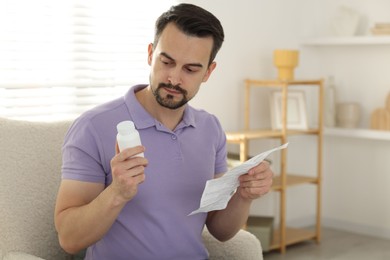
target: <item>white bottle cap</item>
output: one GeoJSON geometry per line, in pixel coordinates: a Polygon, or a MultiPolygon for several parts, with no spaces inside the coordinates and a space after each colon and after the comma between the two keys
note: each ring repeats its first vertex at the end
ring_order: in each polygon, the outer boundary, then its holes
{"type": "Polygon", "coordinates": [[[131,121],[123,121],[117,124],[117,129],[118,133],[123,134],[125,134],[134,129],[135,129],[135,126],[133,122],[131,121]]]}

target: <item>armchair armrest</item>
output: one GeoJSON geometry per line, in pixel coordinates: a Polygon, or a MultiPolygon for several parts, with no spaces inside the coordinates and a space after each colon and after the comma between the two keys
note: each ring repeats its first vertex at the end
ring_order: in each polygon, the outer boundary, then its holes
{"type": "Polygon", "coordinates": [[[231,239],[225,242],[221,242],[213,237],[205,227],[202,235],[205,245],[209,252],[209,260],[222,260],[226,259],[237,260],[263,260],[262,248],[260,242],[256,236],[247,231],[242,229],[231,239]]]}

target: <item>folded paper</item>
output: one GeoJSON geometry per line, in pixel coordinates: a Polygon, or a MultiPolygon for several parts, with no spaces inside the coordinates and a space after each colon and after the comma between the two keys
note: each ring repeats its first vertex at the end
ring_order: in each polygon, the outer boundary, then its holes
{"type": "Polygon", "coordinates": [[[197,213],[206,212],[225,209],[229,201],[234,194],[236,190],[239,185],[239,176],[245,174],[252,168],[261,163],[267,156],[276,151],[286,148],[289,145],[286,142],[285,144],[262,153],[255,156],[238,166],[233,168],[221,177],[207,181],[202,195],[199,209],[192,212],[188,215],[192,215],[197,213]]]}

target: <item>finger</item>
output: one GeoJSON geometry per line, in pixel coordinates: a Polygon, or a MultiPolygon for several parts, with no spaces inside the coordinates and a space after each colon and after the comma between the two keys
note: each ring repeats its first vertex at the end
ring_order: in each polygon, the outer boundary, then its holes
{"type": "Polygon", "coordinates": [[[266,172],[257,173],[250,175],[249,173],[247,174],[241,175],[239,178],[239,180],[243,182],[250,181],[263,180],[267,179],[272,178],[272,172],[268,171],[266,172]]]}
{"type": "Polygon", "coordinates": [[[115,146],[115,150],[117,155],[120,151],[119,150],[119,146],[117,141],[115,146]]]}
{"type": "Polygon", "coordinates": [[[147,166],[148,160],[142,157],[139,157],[135,156],[137,157],[132,157],[124,161],[119,162],[117,166],[121,171],[126,171],[137,168],[138,167],[142,167],[143,169],[147,166]]]}
{"type": "Polygon", "coordinates": [[[246,182],[241,184],[240,187],[250,189],[262,189],[269,191],[272,186],[273,180],[272,182],[272,178],[271,180],[260,181],[256,182],[246,182]]]}
{"type": "Polygon", "coordinates": [[[136,157],[136,155],[141,153],[144,152],[145,148],[142,146],[134,146],[136,147],[127,148],[123,150],[114,156],[114,160],[117,161],[124,161],[130,159],[128,158],[136,157]]]}
{"type": "Polygon", "coordinates": [[[135,182],[138,184],[140,184],[144,182],[146,177],[147,176],[143,173],[141,174],[139,174],[133,177],[135,182]]]}
{"type": "Polygon", "coordinates": [[[126,173],[126,175],[130,177],[134,177],[142,175],[144,175],[145,167],[141,166],[137,166],[127,170],[126,173]]]}
{"type": "Polygon", "coordinates": [[[145,177],[145,167],[141,166],[139,166],[137,167],[132,169],[132,177],[136,178],[138,181],[139,184],[141,182],[139,181],[144,181],[145,177]]]}
{"type": "Polygon", "coordinates": [[[255,188],[270,187],[272,185],[273,181],[272,179],[268,179],[266,180],[256,181],[252,181],[244,182],[240,183],[240,187],[251,188],[255,188]]]}
{"type": "Polygon", "coordinates": [[[260,172],[267,171],[265,170],[269,169],[269,162],[267,161],[262,161],[261,163],[254,167],[249,170],[248,173],[249,175],[253,175],[260,172]]]}
{"type": "Polygon", "coordinates": [[[145,180],[145,175],[143,166],[139,166],[126,171],[113,173],[113,182],[111,182],[115,185],[120,185],[117,187],[121,187],[126,189],[129,188],[136,186],[145,180]]]}
{"type": "Polygon", "coordinates": [[[250,186],[252,187],[257,185],[260,186],[267,185],[273,182],[273,176],[272,172],[266,172],[268,173],[263,173],[257,174],[253,176],[247,175],[241,175],[239,181],[240,181],[240,185],[250,186]]]}
{"type": "Polygon", "coordinates": [[[138,175],[144,172],[146,165],[147,167],[148,161],[146,158],[142,157],[133,157],[123,161],[122,161],[116,157],[121,157],[121,154],[118,154],[112,159],[111,164],[112,174],[113,178],[115,178],[119,176],[125,176],[130,177],[138,175]]]}
{"type": "Polygon", "coordinates": [[[267,193],[268,193],[269,190],[265,188],[244,188],[243,187],[242,192],[246,193],[246,196],[252,199],[255,199],[267,193]]]}
{"type": "Polygon", "coordinates": [[[123,153],[123,155],[126,159],[132,157],[134,157],[139,154],[144,152],[145,151],[145,147],[140,145],[141,146],[137,146],[129,148],[123,149],[124,150],[120,153],[123,153]]]}

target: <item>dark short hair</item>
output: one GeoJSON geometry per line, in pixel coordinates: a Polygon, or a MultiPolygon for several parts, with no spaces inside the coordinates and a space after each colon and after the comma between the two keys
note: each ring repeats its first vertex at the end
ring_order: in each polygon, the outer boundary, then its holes
{"type": "Polygon", "coordinates": [[[224,33],[223,28],[219,20],[210,12],[198,6],[191,4],[183,3],[171,7],[168,11],[164,12],[157,20],[155,26],[154,46],[156,46],[163,31],[168,23],[174,23],[179,30],[188,35],[199,37],[207,37],[211,36],[213,39],[213,47],[210,56],[209,65],[213,62],[224,40],[224,33]]]}

